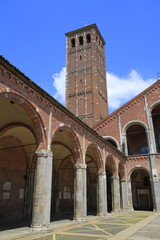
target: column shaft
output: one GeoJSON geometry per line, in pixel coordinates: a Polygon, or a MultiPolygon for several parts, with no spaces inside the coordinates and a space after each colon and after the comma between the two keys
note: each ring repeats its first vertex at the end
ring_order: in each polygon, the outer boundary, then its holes
{"type": "Polygon", "coordinates": [[[127,184],[128,186],[128,205],[129,211],[133,211],[134,210],[133,207],[132,192],[132,189],[131,182],[129,179],[127,184]]]}
{"type": "Polygon", "coordinates": [[[80,222],[86,221],[87,220],[86,216],[87,214],[87,210],[86,203],[87,205],[86,192],[86,164],[79,163],[75,165],[75,174],[74,191],[74,197],[75,195],[74,202],[74,220],[80,222]]]}
{"type": "Polygon", "coordinates": [[[107,197],[106,190],[107,192],[106,185],[106,173],[102,172],[104,173],[98,173],[97,176],[98,174],[97,185],[97,215],[100,216],[106,216],[107,214],[107,197]]]}
{"type": "Polygon", "coordinates": [[[120,210],[120,194],[119,181],[119,177],[117,176],[112,176],[112,206],[113,204],[112,208],[113,212],[119,212],[120,210]]]}
{"type": "Polygon", "coordinates": [[[120,188],[121,192],[120,196],[121,200],[120,203],[121,201],[121,206],[120,206],[122,211],[127,211],[129,207],[128,206],[128,194],[127,181],[125,180],[121,180],[120,183],[121,184],[120,188]]]}
{"type": "Polygon", "coordinates": [[[52,172],[52,152],[49,150],[38,149],[36,153],[37,153],[37,165],[36,169],[34,186],[33,203],[32,227],[33,232],[34,231],[45,231],[49,228],[50,218],[50,214],[51,196],[51,192],[52,172]]]}
{"type": "Polygon", "coordinates": [[[151,155],[150,157],[151,171],[151,185],[152,191],[153,203],[154,207],[153,205],[155,211],[160,211],[160,182],[158,176],[158,172],[156,166],[156,159],[155,155],[151,155]]]}

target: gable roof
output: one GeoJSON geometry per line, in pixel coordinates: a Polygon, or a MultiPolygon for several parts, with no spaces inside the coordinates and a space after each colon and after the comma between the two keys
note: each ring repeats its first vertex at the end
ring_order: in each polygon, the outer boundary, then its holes
{"type": "Polygon", "coordinates": [[[133,98],[119,108],[112,113],[107,116],[107,117],[100,121],[92,127],[95,130],[99,127],[104,123],[116,115],[120,113],[124,109],[130,105],[134,102],[138,100],[140,98],[141,98],[150,91],[157,86],[160,85],[160,78],[158,78],[157,81],[143,91],[133,98]]]}

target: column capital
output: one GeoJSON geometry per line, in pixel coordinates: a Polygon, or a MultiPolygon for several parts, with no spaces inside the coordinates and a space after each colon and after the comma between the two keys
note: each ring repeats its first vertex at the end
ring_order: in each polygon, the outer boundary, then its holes
{"type": "Polygon", "coordinates": [[[127,180],[125,179],[120,179],[121,182],[127,182],[127,180]]]}
{"type": "Polygon", "coordinates": [[[53,154],[51,150],[43,149],[37,149],[36,152],[37,156],[40,157],[53,157],[53,154]]]}
{"type": "Polygon", "coordinates": [[[84,163],[76,163],[75,166],[76,169],[87,169],[87,165],[84,163]]]}
{"type": "Polygon", "coordinates": [[[112,176],[111,179],[115,180],[119,180],[119,176],[112,176]]]}
{"type": "Polygon", "coordinates": [[[97,172],[97,175],[100,176],[106,176],[106,172],[97,172]]]}

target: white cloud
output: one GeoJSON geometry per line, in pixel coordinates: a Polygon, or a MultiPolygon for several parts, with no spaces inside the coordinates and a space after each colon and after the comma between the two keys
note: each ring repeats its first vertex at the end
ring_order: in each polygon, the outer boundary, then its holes
{"type": "MultiPolygon", "coordinates": [[[[110,112],[115,110],[145,89],[155,82],[155,79],[146,79],[146,80],[141,77],[140,73],[134,70],[131,70],[127,77],[119,77],[112,73],[107,73],[107,78],[108,98],[110,112]]],[[[56,91],[55,95],[54,93],[54,98],[55,98],[64,105],[65,101],[65,83],[66,69],[64,66],[59,73],[57,73],[53,74],[53,85],[56,91]]]]}
{"type": "Polygon", "coordinates": [[[65,103],[65,81],[66,69],[64,66],[59,73],[52,74],[54,75],[52,76],[54,80],[53,83],[53,85],[56,91],[54,95],[54,98],[64,105],[65,103]]]}
{"type": "Polygon", "coordinates": [[[155,82],[155,79],[143,79],[140,74],[137,71],[133,70],[132,69],[127,77],[119,77],[112,73],[107,73],[108,94],[108,98],[109,106],[110,110],[115,110],[135,96],[144,90],[148,87],[155,82]]]}

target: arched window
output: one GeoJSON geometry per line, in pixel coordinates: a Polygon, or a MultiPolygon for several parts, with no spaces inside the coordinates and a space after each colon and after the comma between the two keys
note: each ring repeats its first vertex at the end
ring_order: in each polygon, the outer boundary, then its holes
{"type": "Polygon", "coordinates": [[[140,124],[139,124],[136,123],[129,127],[128,128],[126,133],[127,137],[128,153],[128,155],[139,155],[148,154],[148,144],[146,132],[144,127],[140,124]]]}
{"type": "Polygon", "coordinates": [[[152,117],[153,125],[154,129],[155,139],[157,150],[158,153],[160,153],[160,123],[159,125],[160,121],[160,104],[159,104],[155,106],[152,111],[152,117]]]}
{"type": "Polygon", "coordinates": [[[89,34],[86,35],[87,41],[87,43],[90,43],[91,41],[91,35],[89,34]]]}
{"type": "Polygon", "coordinates": [[[107,140],[110,144],[116,148],[117,148],[117,145],[115,141],[111,139],[107,139],[107,140]]]}
{"type": "Polygon", "coordinates": [[[83,36],[80,36],[79,39],[79,45],[83,45],[83,36]]]}
{"type": "Polygon", "coordinates": [[[71,41],[71,45],[73,49],[75,46],[75,38],[72,38],[71,41]]]}

